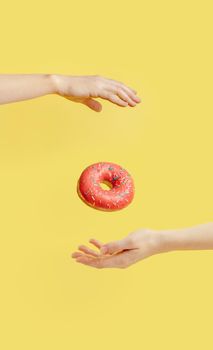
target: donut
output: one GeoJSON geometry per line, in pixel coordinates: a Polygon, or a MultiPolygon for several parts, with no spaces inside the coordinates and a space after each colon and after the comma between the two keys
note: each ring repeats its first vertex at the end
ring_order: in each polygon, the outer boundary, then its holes
{"type": "Polygon", "coordinates": [[[134,183],[132,178],[130,174],[122,167],[116,164],[109,162],[100,162],[91,165],[86,168],[81,174],[77,184],[77,193],[84,203],[96,209],[106,211],[114,211],[122,209],[128,206],[132,202],[134,195],[134,183]],[[109,190],[104,190],[101,186],[103,183],[109,187],[109,190]]]}

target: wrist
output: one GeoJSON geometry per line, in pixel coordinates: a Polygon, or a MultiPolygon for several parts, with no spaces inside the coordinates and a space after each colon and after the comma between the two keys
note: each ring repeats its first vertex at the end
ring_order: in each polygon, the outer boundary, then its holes
{"type": "Polygon", "coordinates": [[[49,82],[50,80],[52,94],[59,94],[60,89],[59,85],[60,87],[60,75],[56,74],[49,74],[49,82]]]}
{"type": "Polygon", "coordinates": [[[141,230],[140,231],[140,235],[139,237],[140,241],[140,245],[142,246],[146,245],[150,254],[156,254],[161,253],[168,250],[168,240],[167,233],[166,231],[162,231],[149,229],[143,229],[141,230]]]}
{"type": "Polygon", "coordinates": [[[158,254],[159,253],[167,252],[175,250],[176,244],[176,236],[175,231],[173,232],[170,230],[155,230],[157,231],[152,231],[152,239],[156,248],[158,254]]]}

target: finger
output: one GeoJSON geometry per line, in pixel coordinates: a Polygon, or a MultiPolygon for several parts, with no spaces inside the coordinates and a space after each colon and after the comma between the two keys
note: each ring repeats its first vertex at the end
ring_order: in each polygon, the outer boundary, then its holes
{"type": "Polygon", "coordinates": [[[98,259],[99,258],[95,258],[90,256],[85,255],[81,255],[81,256],[76,257],[76,262],[81,263],[87,265],[96,267],[98,259]]]}
{"type": "Polygon", "coordinates": [[[75,252],[73,253],[72,253],[71,257],[73,258],[77,258],[83,255],[85,255],[80,252],[75,252]]]}
{"type": "Polygon", "coordinates": [[[116,92],[112,92],[112,88],[111,90],[108,90],[104,89],[106,90],[101,90],[98,97],[102,98],[111,102],[119,106],[124,107],[128,106],[128,103],[119,98],[120,97],[116,95],[116,92]]]}
{"type": "Polygon", "coordinates": [[[105,256],[101,258],[94,258],[86,256],[78,257],[75,261],[83,264],[100,269],[103,268],[123,268],[128,266],[132,264],[137,259],[134,259],[134,254],[132,251],[128,251],[124,253],[120,253],[110,256],[105,256]]]}
{"type": "Polygon", "coordinates": [[[125,107],[128,106],[128,102],[125,101],[118,96],[114,94],[108,94],[108,95],[107,99],[111,102],[119,106],[125,107]]]}
{"type": "Polygon", "coordinates": [[[80,245],[78,248],[78,249],[86,254],[91,255],[95,257],[97,257],[101,254],[95,251],[90,248],[83,245],[80,245]]]}
{"type": "Polygon", "coordinates": [[[129,88],[124,85],[119,88],[123,89],[128,95],[128,96],[136,102],[139,103],[141,102],[141,99],[135,94],[137,93],[135,93],[129,88]]]}
{"type": "Polygon", "coordinates": [[[135,94],[137,94],[137,91],[128,86],[123,84],[123,86],[131,91],[135,94]]]}
{"type": "Polygon", "coordinates": [[[84,100],[83,99],[82,103],[89,107],[91,109],[97,112],[100,112],[102,110],[102,106],[101,103],[91,98],[88,98],[84,100]]]}
{"type": "Polygon", "coordinates": [[[101,253],[104,254],[111,254],[127,249],[132,249],[132,245],[130,240],[129,237],[127,237],[121,240],[113,241],[103,245],[101,248],[101,253]]]}
{"type": "Polygon", "coordinates": [[[114,94],[118,94],[119,95],[120,90],[122,93],[122,91],[127,94],[128,98],[131,98],[134,102],[138,103],[142,101],[141,100],[131,89],[126,86],[122,84],[115,84],[115,85],[110,87],[109,91],[113,91],[114,94]]]}
{"type": "MultiPolygon", "coordinates": [[[[97,258],[93,258],[88,256],[82,256],[77,258],[76,257],[76,262],[78,262],[82,264],[97,268],[104,268],[116,266],[115,259],[111,260],[97,258]],[[114,264],[113,266],[113,262],[114,260],[114,264]]],[[[112,259],[112,256],[111,257],[112,259]]]]}
{"type": "Polygon", "coordinates": [[[129,105],[133,107],[136,106],[136,102],[131,99],[131,97],[129,97],[127,93],[123,90],[119,88],[117,92],[118,96],[125,101],[128,102],[129,105]]]}
{"type": "Polygon", "coordinates": [[[100,249],[102,247],[103,243],[96,239],[90,239],[89,242],[95,246],[100,249]]]}
{"type": "Polygon", "coordinates": [[[135,94],[137,94],[137,91],[130,87],[126,86],[123,82],[111,79],[107,79],[110,81],[114,82],[115,85],[119,85],[121,87],[125,87],[130,90],[135,94]]]}

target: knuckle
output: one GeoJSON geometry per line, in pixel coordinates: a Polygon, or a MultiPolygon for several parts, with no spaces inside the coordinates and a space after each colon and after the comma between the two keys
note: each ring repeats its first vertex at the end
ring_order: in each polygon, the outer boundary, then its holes
{"type": "Polygon", "coordinates": [[[113,102],[117,102],[116,99],[115,95],[111,94],[107,94],[108,98],[113,102]]]}
{"type": "Polygon", "coordinates": [[[116,87],[116,90],[118,94],[122,94],[123,92],[121,88],[120,87],[116,87]]]}

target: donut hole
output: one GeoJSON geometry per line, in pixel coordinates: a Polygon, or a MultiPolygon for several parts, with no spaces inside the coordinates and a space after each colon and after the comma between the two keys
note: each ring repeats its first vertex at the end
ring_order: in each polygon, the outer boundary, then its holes
{"type": "Polygon", "coordinates": [[[107,190],[107,191],[111,190],[113,186],[112,185],[109,181],[105,180],[104,180],[100,182],[100,185],[103,190],[107,190]]]}

